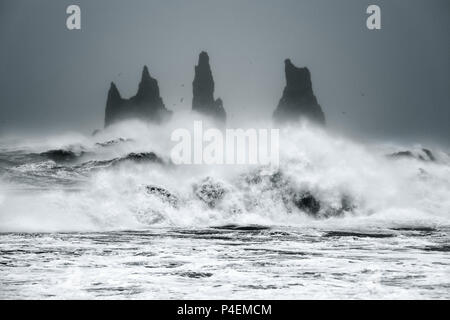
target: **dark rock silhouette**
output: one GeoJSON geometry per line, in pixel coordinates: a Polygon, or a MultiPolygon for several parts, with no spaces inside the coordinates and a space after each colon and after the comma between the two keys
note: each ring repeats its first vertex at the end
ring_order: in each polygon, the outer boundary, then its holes
{"type": "Polygon", "coordinates": [[[156,123],[161,123],[169,120],[173,112],[167,109],[166,109],[159,92],[159,88],[157,80],[151,77],[146,65],[144,67],[137,94],[129,99],[123,99],[120,94],[115,84],[112,81],[108,94],[107,103],[105,113],[105,127],[122,120],[135,118],[156,123]]]}
{"type": "Polygon", "coordinates": [[[285,64],[286,88],[285,86],[282,97],[273,115],[275,122],[282,123],[297,121],[301,118],[305,118],[320,124],[325,124],[325,116],[313,92],[310,71],[306,68],[299,68],[293,65],[289,59],[285,59],[285,64]]]}
{"type": "Polygon", "coordinates": [[[105,127],[123,118],[125,111],[125,100],[121,97],[119,92],[114,82],[111,82],[110,88],[108,94],[106,107],[105,112],[105,127]]]}
{"type": "Polygon", "coordinates": [[[195,76],[193,82],[193,91],[192,110],[213,118],[221,122],[226,122],[226,113],[223,107],[223,103],[221,99],[214,100],[214,82],[209,62],[209,55],[204,51],[200,53],[198,64],[195,68],[195,76]]]}

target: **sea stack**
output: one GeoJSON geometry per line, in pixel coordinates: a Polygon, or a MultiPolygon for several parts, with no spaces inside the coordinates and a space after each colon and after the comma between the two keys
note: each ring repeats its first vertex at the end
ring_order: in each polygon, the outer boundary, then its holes
{"type": "Polygon", "coordinates": [[[114,82],[111,82],[110,88],[108,94],[106,107],[105,112],[105,127],[115,122],[121,118],[121,113],[123,113],[123,107],[124,101],[121,96],[114,82]]]}
{"type": "Polygon", "coordinates": [[[137,94],[129,99],[123,99],[120,94],[115,84],[111,83],[108,95],[105,113],[105,127],[122,120],[130,119],[134,118],[159,124],[169,120],[173,112],[167,109],[166,109],[159,92],[159,88],[157,80],[151,77],[146,65],[144,67],[137,94]]]}
{"type": "Polygon", "coordinates": [[[293,65],[289,59],[285,59],[285,67],[286,85],[284,89],[283,94],[273,115],[274,120],[278,123],[285,123],[297,121],[303,118],[322,125],[325,125],[325,117],[321,107],[318,103],[313,91],[312,87],[310,71],[306,68],[299,68],[293,65]]]}
{"type": "Polygon", "coordinates": [[[193,91],[192,110],[208,116],[224,124],[226,120],[226,113],[223,107],[222,101],[219,97],[216,101],[214,98],[214,82],[209,62],[209,55],[205,52],[201,52],[199,56],[198,64],[195,68],[195,76],[193,82],[193,91]]]}

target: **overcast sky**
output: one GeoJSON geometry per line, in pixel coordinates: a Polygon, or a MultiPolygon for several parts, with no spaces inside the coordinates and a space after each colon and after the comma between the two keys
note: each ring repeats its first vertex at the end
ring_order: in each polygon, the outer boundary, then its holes
{"type": "Polygon", "coordinates": [[[314,91],[324,110],[329,126],[351,134],[365,137],[415,141],[433,141],[450,145],[450,0],[339,0],[128,0],[62,1],[46,0],[0,0],[0,133],[12,131],[80,130],[86,133],[103,126],[105,101],[110,81],[115,81],[123,97],[128,97],[135,94],[143,65],[147,65],[153,77],[157,78],[166,107],[175,111],[190,108],[194,68],[201,50],[209,52],[216,88],[216,97],[222,97],[230,122],[251,117],[270,118],[280,98],[285,84],[283,59],[290,58],[296,66],[306,66],[311,70],[314,91]],[[82,12],[82,31],[66,30],[66,6],[78,3],[82,12]],[[366,9],[369,4],[379,4],[382,15],[382,30],[370,31],[366,28],[366,9]]]}

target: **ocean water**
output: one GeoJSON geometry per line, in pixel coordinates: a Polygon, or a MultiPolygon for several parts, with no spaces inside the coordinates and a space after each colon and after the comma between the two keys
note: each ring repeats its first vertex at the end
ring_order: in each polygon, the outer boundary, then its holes
{"type": "Polygon", "coordinates": [[[450,157],[445,150],[433,148],[431,157],[423,147],[362,143],[305,125],[283,129],[280,134],[280,168],[252,166],[177,166],[170,163],[170,132],[181,123],[174,121],[169,126],[155,127],[134,122],[121,124],[92,136],[70,133],[41,137],[2,138],[0,142],[0,299],[109,299],[228,298],[243,299],[340,299],[344,298],[361,299],[450,299],[450,157]],[[411,149],[411,154],[393,157],[387,155],[411,149]]]}

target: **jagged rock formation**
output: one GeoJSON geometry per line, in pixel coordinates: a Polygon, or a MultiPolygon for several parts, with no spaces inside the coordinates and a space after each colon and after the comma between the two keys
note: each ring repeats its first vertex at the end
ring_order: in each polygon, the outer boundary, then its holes
{"type": "Polygon", "coordinates": [[[107,103],[105,113],[105,127],[122,120],[133,118],[140,119],[156,123],[161,123],[170,119],[173,111],[166,109],[159,92],[159,87],[156,79],[152,78],[146,65],[144,67],[141,80],[137,94],[129,99],[122,98],[115,84],[112,81],[108,94],[107,103]]]}
{"type": "Polygon", "coordinates": [[[124,118],[125,100],[121,97],[119,92],[114,82],[111,82],[110,88],[108,94],[106,107],[105,112],[105,128],[113,123],[118,121],[123,118],[124,118]]]}
{"type": "Polygon", "coordinates": [[[193,91],[192,110],[208,116],[221,122],[226,122],[226,113],[223,107],[223,103],[221,99],[214,100],[214,82],[209,62],[209,55],[205,52],[200,52],[198,64],[195,68],[195,76],[193,82],[193,91]]]}
{"type": "Polygon", "coordinates": [[[306,68],[299,68],[293,65],[289,59],[285,59],[285,64],[286,88],[285,86],[282,97],[273,115],[275,121],[279,123],[284,123],[293,121],[297,121],[301,118],[305,118],[320,124],[325,124],[325,116],[313,92],[312,87],[310,71],[306,68]]]}

